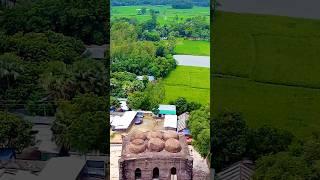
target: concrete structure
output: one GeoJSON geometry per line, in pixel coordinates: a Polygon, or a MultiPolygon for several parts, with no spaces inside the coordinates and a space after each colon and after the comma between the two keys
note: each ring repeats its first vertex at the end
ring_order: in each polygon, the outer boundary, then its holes
{"type": "Polygon", "coordinates": [[[165,115],[164,124],[164,129],[167,130],[172,130],[177,131],[177,115],[165,115]]]}
{"type": "Polygon", "coordinates": [[[134,119],[137,113],[137,111],[127,111],[121,116],[110,116],[110,120],[111,126],[112,126],[114,130],[126,130],[131,126],[134,119]]]}
{"type": "Polygon", "coordinates": [[[119,180],[150,179],[169,180],[173,179],[182,180],[191,180],[193,176],[193,158],[190,156],[188,147],[184,136],[180,135],[173,131],[154,131],[150,132],[138,132],[134,134],[131,134],[123,138],[121,157],[119,161],[119,180]]]}

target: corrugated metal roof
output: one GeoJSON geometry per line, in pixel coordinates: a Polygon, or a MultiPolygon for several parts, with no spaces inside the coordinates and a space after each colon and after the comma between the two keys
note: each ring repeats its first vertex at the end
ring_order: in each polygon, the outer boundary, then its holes
{"type": "Polygon", "coordinates": [[[243,160],[232,165],[219,173],[217,173],[217,179],[220,180],[251,180],[251,176],[253,175],[254,171],[254,165],[252,161],[247,160],[243,160]]]}

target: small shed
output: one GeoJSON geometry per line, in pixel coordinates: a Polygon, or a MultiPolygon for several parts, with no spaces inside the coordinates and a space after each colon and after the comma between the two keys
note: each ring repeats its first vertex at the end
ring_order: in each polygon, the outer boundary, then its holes
{"type": "Polygon", "coordinates": [[[162,115],[176,115],[176,106],[174,105],[159,105],[158,111],[159,109],[159,113],[160,117],[162,115]]]}
{"type": "Polygon", "coordinates": [[[177,129],[177,115],[165,115],[164,124],[165,131],[166,130],[172,130],[176,131],[177,129]]]}
{"type": "Polygon", "coordinates": [[[178,117],[178,131],[181,131],[187,128],[187,121],[189,117],[189,113],[187,112],[185,113],[184,113],[179,116],[178,117]]]}

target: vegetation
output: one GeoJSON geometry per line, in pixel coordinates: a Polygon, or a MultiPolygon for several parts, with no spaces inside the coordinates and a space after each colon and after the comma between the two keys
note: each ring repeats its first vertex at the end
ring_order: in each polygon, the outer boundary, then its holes
{"type": "Polygon", "coordinates": [[[208,68],[193,67],[185,66],[177,66],[177,68],[168,75],[163,81],[165,88],[166,96],[164,102],[168,103],[175,100],[180,97],[185,97],[187,101],[191,101],[205,105],[209,103],[210,97],[210,80],[209,73],[210,69],[208,68]]]}
{"type": "Polygon", "coordinates": [[[176,113],[178,116],[186,112],[191,112],[200,108],[201,106],[201,104],[193,102],[188,102],[185,97],[180,97],[175,100],[168,103],[176,106],[176,111],[177,111],[176,113]]]}
{"type": "Polygon", "coordinates": [[[214,157],[212,160],[212,165],[218,172],[222,169],[244,158],[248,158],[254,161],[258,160],[263,157],[267,155],[274,154],[284,151],[288,151],[290,146],[294,141],[294,136],[290,133],[286,131],[281,129],[277,129],[270,127],[266,126],[256,129],[252,129],[248,127],[245,120],[241,114],[233,112],[227,111],[223,111],[217,114],[214,114],[211,125],[212,129],[211,133],[212,140],[211,142],[212,150],[214,153],[214,157]]]}
{"type": "Polygon", "coordinates": [[[72,1],[56,0],[37,0],[33,1],[18,1],[14,8],[9,8],[4,10],[0,23],[1,24],[0,29],[2,28],[6,33],[11,35],[22,31],[23,33],[34,32],[45,32],[49,30],[60,33],[62,33],[67,36],[72,36],[83,41],[88,44],[94,43],[99,44],[104,44],[107,40],[108,35],[107,32],[108,23],[107,14],[107,1],[99,0],[100,1],[92,0],[87,1],[81,0],[72,1]]]}
{"type": "Polygon", "coordinates": [[[319,143],[320,145],[319,136],[320,138],[318,131],[307,138],[304,142],[300,141],[292,144],[288,151],[284,151],[274,154],[263,157],[257,161],[257,168],[255,173],[254,178],[259,179],[267,179],[271,178],[282,179],[320,179],[319,159],[319,143]]]}
{"type": "Polygon", "coordinates": [[[10,113],[6,112],[0,111],[0,147],[8,148],[12,148],[20,152],[25,148],[34,143],[34,140],[31,132],[32,126],[29,122],[25,121],[18,117],[10,113]]]}
{"type": "MultiPolygon", "coordinates": [[[[60,155],[68,155],[69,150],[85,153],[96,150],[106,153],[107,143],[104,135],[108,131],[105,122],[107,115],[108,96],[109,76],[106,66],[107,59],[95,60],[84,57],[85,44],[105,44],[108,38],[106,9],[107,5],[106,1],[86,1],[78,0],[70,2],[60,0],[56,1],[50,0],[18,1],[15,6],[3,9],[0,15],[0,100],[0,111],[16,113],[17,109],[27,110],[30,115],[56,116],[52,130],[57,144],[60,148],[60,155]]],[[[32,144],[33,139],[30,133],[32,125],[9,113],[0,113],[0,142],[2,147],[12,147],[19,151],[32,144]]]]}
{"type": "Polygon", "coordinates": [[[140,22],[146,21],[152,18],[150,17],[151,13],[151,10],[159,12],[160,13],[157,13],[158,18],[158,22],[162,25],[169,24],[174,24],[178,22],[182,22],[189,18],[200,16],[205,17],[205,20],[207,24],[209,24],[210,18],[209,7],[201,7],[195,6],[191,9],[174,9],[170,6],[169,5],[161,6],[156,6],[145,5],[141,6],[112,6],[111,9],[112,20],[122,18],[135,19],[140,22]],[[139,9],[144,9],[142,8],[146,8],[146,13],[144,14],[139,14],[139,9]]]}
{"type": "Polygon", "coordinates": [[[191,9],[193,8],[193,4],[191,0],[176,0],[174,3],[173,1],[172,8],[177,9],[191,9]]]}
{"type": "Polygon", "coordinates": [[[209,106],[204,106],[199,109],[191,112],[188,122],[188,126],[193,136],[193,142],[192,142],[195,148],[200,154],[201,156],[205,158],[209,156],[210,154],[210,126],[210,110],[209,106]]]}
{"type": "MultiPolygon", "coordinates": [[[[117,97],[127,97],[128,108],[135,109],[148,110],[157,115],[159,103],[169,103],[177,106],[177,114],[179,115],[185,112],[191,112],[191,117],[189,122],[189,126],[194,137],[194,145],[203,157],[210,156],[210,118],[209,107],[200,107],[203,105],[207,105],[209,101],[209,69],[193,67],[177,66],[173,56],[176,50],[180,53],[182,47],[193,46],[202,43],[202,47],[206,48],[200,52],[209,53],[209,45],[208,40],[210,39],[209,26],[209,18],[200,14],[201,10],[206,12],[202,13],[209,16],[209,11],[208,7],[204,8],[196,7],[186,10],[180,10],[187,8],[192,8],[194,4],[190,1],[189,5],[184,3],[188,1],[174,1],[171,6],[177,9],[174,9],[169,6],[138,6],[112,7],[111,36],[111,94],[112,96],[110,104],[115,107],[118,106],[117,97]],[[157,80],[150,83],[146,75],[155,77],[157,80]],[[137,76],[144,76],[143,80],[137,80],[137,76]],[[176,48],[177,40],[180,46],[176,48]]],[[[129,5],[142,3],[139,1],[112,1],[116,5],[129,5]]],[[[190,47],[183,52],[187,54],[193,54],[192,48],[190,47]]],[[[157,1],[157,3],[164,3],[164,1],[157,1]]]]}
{"type": "Polygon", "coordinates": [[[112,6],[125,6],[142,5],[161,5],[176,4],[180,4],[186,2],[190,4],[191,5],[204,6],[208,6],[210,5],[210,1],[208,0],[193,0],[189,1],[171,0],[159,0],[155,1],[151,0],[112,0],[111,3],[112,6]]]}
{"type": "Polygon", "coordinates": [[[210,42],[206,41],[198,41],[183,39],[177,39],[176,46],[174,50],[174,51],[176,54],[195,55],[206,56],[210,56],[210,42]]]}
{"type": "Polygon", "coordinates": [[[108,108],[107,98],[102,97],[92,94],[85,94],[76,97],[70,101],[60,102],[58,106],[58,110],[56,114],[56,119],[52,127],[54,138],[57,144],[62,147],[60,153],[62,155],[66,155],[70,149],[79,151],[83,153],[89,152],[93,150],[99,150],[102,152],[106,152],[107,142],[105,135],[108,130],[106,123],[108,108]]]}
{"type": "Polygon", "coordinates": [[[290,131],[299,137],[307,137],[315,130],[319,129],[319,123],[318,102],[320,97],[317,59],[318,58],[316,44],[319,44],[318,35],[319,21],[285,17],[217,12],[215,24],[213,49],[215,49],[214,57],[215,61],[213,68],[215,77],[213,83],[216,90],[212,92],[215,99],[214,107],[215,111],[219,111],[223,109],[229,109],[233,111],[242,112],[250,127],[257,128],[265,125],[282,128],[290,131]]]}

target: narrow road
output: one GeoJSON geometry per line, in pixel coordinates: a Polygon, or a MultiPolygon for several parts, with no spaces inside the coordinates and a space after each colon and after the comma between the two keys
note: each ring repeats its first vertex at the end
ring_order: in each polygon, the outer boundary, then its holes
{"type": "Polygon", "coordinates": [[[188,66],[202,67],[206,67],[210,68],[210,56],[202,56],[184,55],[175,55],[173,56],[177,63],[177,65],[188,66]]]}

